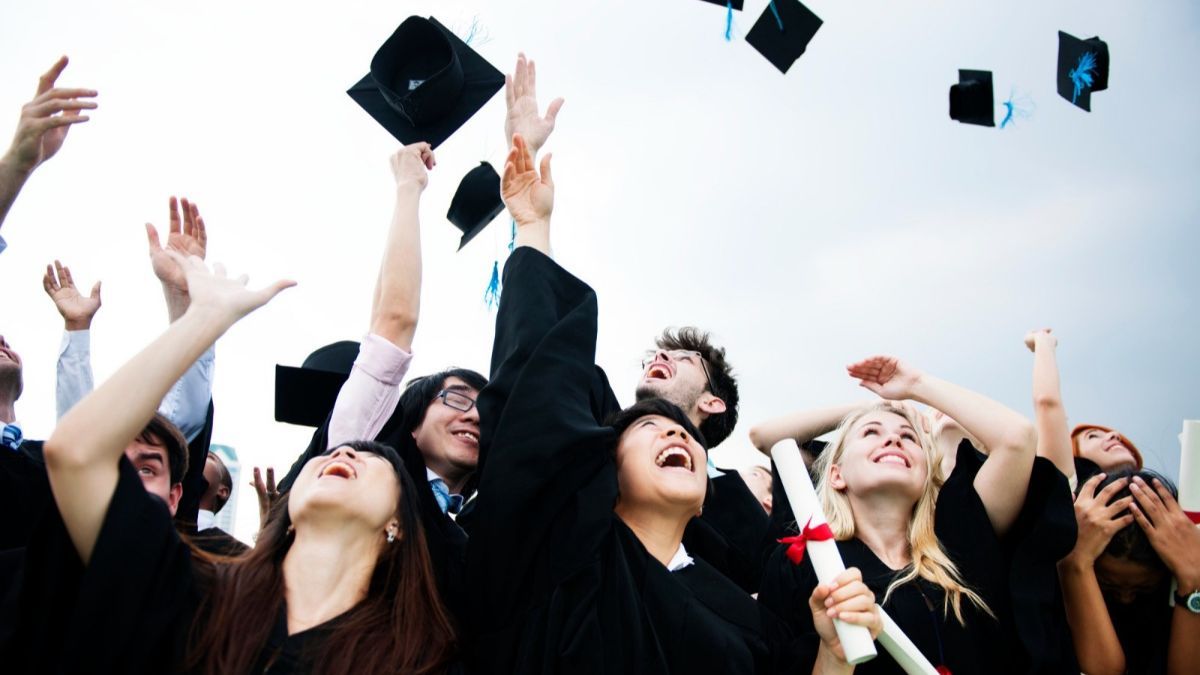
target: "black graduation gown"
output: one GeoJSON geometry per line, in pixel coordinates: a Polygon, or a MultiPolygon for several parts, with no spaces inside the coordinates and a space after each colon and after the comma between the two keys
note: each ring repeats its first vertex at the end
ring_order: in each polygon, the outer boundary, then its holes
{"type": "Polygon", "coordinates": [[[212,399],[210,400],[204,425],[195,438],[188,442],[188,465],[182,482],[183,492],[176,510],[175,520],[181,531],[190,534],[196,532],[197,518],[201,500],[209,486],[204,474],[208,453],[211,443],[215,409],[212,399]]]}
{"type": "Polygon", "coordinates": [[[520,247],[507,262],[492,359],[492,380],[479,396],[482,429],[479,492],[466,564],[472,609],[467,615],[475,673],[766,673],[781,665],[782,626],[739,588],[703,561],[673,574],[652,556],[612,510],[617,496],[617,473],[613,458],[615,431],[601,424],[610,390],[594,363],[597,306],[594,292],[543,254],[520,247]]]}
{"type": "Polygon", "coordinates": [[[769,527],[768,515],[737,471],[729,470],[723,475],[711,479],[702,514],[690,522],[685,531],[683,542],[690,555],[701,557],[748,593],[757,593],[763,569],[761,547],[769,527]]]}
{"type": "MultiPolygon", "coordinates": [[[[961,626],[951,611],[948,617],[942,613],[943,591],[937,586],[919,578],[897,588],[883,607],[934,666],[945,665],[956,675],[994,674],[1005,675],[1012,673],[1012,659],[1003,643],[1000,621],[994,620],[964,597],[961,604],[966,624],[961,626]]],[[[956,564],[962,578],[1000,617],[1006,616],[1007,572],[1001,543],[995,534],[983,504],[972,484],[980,464],[973,452],[960,448],[957,467],[938,495],[934,528],[944,549],[956,564]]],[[[785,555],[786,547],[779,544],[772,555],[763,578],[759,600],[784,618],[799,636],[805,658],[802,672],[810,672],[820,644],[807,602],[818,582],[809,557],[794,566],[785,555]]],[[[837,542],[846,567],[858,567],[879,603],[899,572],[888,568],[861,540],[855,539],[837,542]]],[[[863,675],[904,673],[899,666],[881,647],[877,658],[856,667],[855,673],[863,675]]]]}
{"type": "Polygon", "coordinates": [[[214,526],[198,532],[190,537],[191,541],[197,548],[214,555],[232,557],[241,555],[249,551],[250,547],[218,527],[214,526]]]}
{"type": "Polygon", "coordinates": [[[25,547],[50,499],[50,491],[41,450],[42,441],[24,440],[17,450],[0,446],[0,551],[25,547]]]}
{"type": "MultiPolygon", "coordinates": [[[[428,482],[425,461],[410,433],[402,433],[399,426],[403,413],[398,407],[375,440],[396,449],[417,489],[420,506],[420,517],[425,532],[427,546],[436,577],[440,597],[458,626],[462,625],[462,615],[466,607],[465,569],[467,534],[450,516],[442,511],[428,482]]],[[[323,425],[316,430],[308,447],[297,459],[288,473],[278,484],[280,492],[288,491],[307,461],[324,453],[328,444],[328,427],[332,412],[323,425]]],[[[464,499],[474,492],[476,482],[472,478],[464,492],[464,499]]]]}

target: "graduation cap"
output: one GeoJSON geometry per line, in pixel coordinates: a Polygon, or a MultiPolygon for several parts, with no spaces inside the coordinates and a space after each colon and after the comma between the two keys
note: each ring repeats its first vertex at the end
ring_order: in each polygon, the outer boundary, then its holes
{"type": "Polygon", "coordinates": [[[995,126],[994,119],[994,104],[992,75],[991,71],[969,70],[959,69],[959,83],[950,87],[949,96],[950,115],[951,119],[965,123],[991,127],[995,126]]]}
{"type": "Polygon", "coordinates": [[[321,427],[333,408],[340,390],[347,379],[359,351],[359,343],[352,341],[340,341],[319,348],[307,357],[300,368],[276,365],[275,394],[275,421],[314,427],[321,427]]]}
{"type": "Polygon", "coordinates": [[[1107,89],[1109,65],[1109,54],[1107,44],[1097,37],[1082,40],[1059,30],[1059,45],[1057,69],[1057,90],[1060,96],[1082,109],[1090,112],[1090,96],[1093,92],[1107,89]]]}
{"type": "Polygon", "coordinates": [[[347,91],[355,101],[396,138],[404,144],[425,141],[436,147],[450,136],[491,99],[504,85],[504,75],[435,19],[413,16],[406,19],[379,49],[372,60],[369,73],[347,91]]]}
{"type": "Polygon", "coordinates": [[[488,162],[480,162],[479,166],[474,168],[463,177],[452,199],[446,218],[463,232],[458,250],[460,250],[492,221],[504,208],[500,190],[500,177],[488,162]]]}
{"type": "Polygon", "coordinates": [[[703,1],[723,7],[727,7],[737,11],[743,11],[744,0],[703,0],[703,1]]]}
{"type": "Polygon", "coordinates": [[[782,72],[786,73],[791,66],[805,51],[807,46],[822,25],[822,20],[797,0],[771,0],[767,8],[755,23],[746,37],[746,41],[764,56],[782,72]]]}

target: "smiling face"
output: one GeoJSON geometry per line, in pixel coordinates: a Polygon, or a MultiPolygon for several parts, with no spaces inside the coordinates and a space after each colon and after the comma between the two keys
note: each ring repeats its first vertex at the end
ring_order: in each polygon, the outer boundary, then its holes
{"type": "Polygon", "coordinates": [[[689,519],[702,507],[707,487],[707,461],[705,449],[679,424],[664,416],[647,415],[637,419],[623,432],[618,442],[616,457],[621,509],[636,509],[643,508],[684,512],[689,519]]]}
{"type": "Polygon", "coordinates": [[[855,421],[847,430],[839,456],[830,468],[830,485],[836,490],[863,496],[876,491],[898,492],[916,502],[923,493],[929,473],[928,458],[919,433],[904,415],[884,410],[872,410],[855,421]]]}
{"type": "Polygon", "coordinates": [[[474,404],[479,392],[457,377],[446,377],[442,386],[442,393],[429,402],[423,420],[412,430],[412,435],[428,467],[449,483],[455,483],[475,470],[478,464],[480,431],[478,409],[474,404]]]}
{"type": "Polygon", "coordinates": [[[773,477],[769,470],[761,466],[756,466],[739,470],[739,474],[757,500],[766,512],[770,515],[773,505],[773,477]]]}
{"type": "Polygon", "coordinates": [[[371,452],[357,451],[348,446],[340,446],[306,463],[291,489],[288,504],[288,513],[293,523],[299,528],[307,520],[326,517],[338,518],[345,527],[361,526],[365,531],[382,532],[396,522],[396,514],[400,496],[400,483],[393,465],[384,457],[371,452]]]}
{"type": "Polygon", "coordinates": [[[1132,468],[1136,467],[1137,462],[1131,449],[1125,445],[1121,434],[1115,430],[1108,431],[1095,428],[1088,428],[1076,435],[1075,439],[1080,456],[1093,462],[1099,466],[1102,471],[1111,471],[1122,468],[1132,468]]]}
{"type": "Polygon", "coordinates": [[[699,414],[697,409],[708,388],[708,380],[700,355],[695,352],[684,350],[675,350],[669,351],[661,349],[647,355],[641,380],[636,391],[637,400],[660,398],[669,401],[682,409],[692,420],[697,420],[699,414]]]}

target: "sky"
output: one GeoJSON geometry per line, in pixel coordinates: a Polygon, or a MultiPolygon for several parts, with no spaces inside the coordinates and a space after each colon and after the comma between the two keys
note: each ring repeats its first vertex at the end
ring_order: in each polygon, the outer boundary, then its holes
{"type": "MultiPolygon", "coordinates": [[[[552,239],[556,259],[596,289],[600,304],[598,356],[621,400],[630,403],[642,355],[664,326],[697,325],[713,332],[739,375],[742,405],[737,430],[713,455],[722,467],[763,461],[746,438],[752,424],[791,411],[872,398],[844,373],[846,363],[886,352],[1032,416],[1031,355],[1021,343],[1027,330],[1050,326],[1058,336],[1063,395],[1070,421],[1109,424],[1135,440],[1152,468],[1178,474],[1180,421],[1200,416],[1195,335],[1200,331],[1200,195],[1200,81],[1184,68],[1200,61],[1200,5],[1183,0],[1138,4],[1110,1],[910,2],[813,0],[805,4],[825,21],[799,62],[782,75],[742,39],[768,2],[747,0],[726,42],[724,8],[696,0],[540,0],[401,2],[64,2],[11,4],[0,32],[0,128],[13,128],[40,75],[63,53],[72,59],[59,83],[99,89],[99,109],[31,179],[2,227],[10,248],[0,256],[0,330],[24,358],[26,387],[16,411],[29,437],[45,437],[54,426],[54,370],[62,322],[40,286],[44,264],[60,258],[82,287],[103,279],[103,306],[93,326],[92,351],[98,383],[166,327],[165,308],[147,259],[143,222],[165,227],[168,195],[186,196],[199,204],[210,231],[209,260],[251,275],[251,285],[292,277],[300,284],[233,328],[217,345],[215,442],[235,447],[245,465],[287,467],[308,442],[310,430],[273,422],[274,365],[298,365],[317,346],[363,336],[394,194],[388,158],[400,145],[343,92],[366,73],[375,50],[408,15],[433,16],[463,36],[477,23],[476,51],[507,73],[521,49],[537,61],[540,100],[567,99],[550,142],[557,190],[552,239]],[[1094,94],[1087,114],[1054,92],[1058,30],[1107,41],[1112,59],[1109,90],[1094,94]],[[947,117],[947,93],[960,68],[993,70],[998,105],[1011,94],[1030,100],[1032,113],[1004,130],[958,124],[947,117]]],[[[508,222],[500,218],[459,253],[458,232],[443,216],[460,178],[480,161],[502,164],[504,101],[499,94],[442,146],[421,206],[425,286],[411,372],[414,376],[455,365],[487,371],[495,317],[482,298],[494,262],[507,255],[508,222]]],[[[257,526],[252,491],[244,490],[235,533],[247,539],[257,526]]]]}

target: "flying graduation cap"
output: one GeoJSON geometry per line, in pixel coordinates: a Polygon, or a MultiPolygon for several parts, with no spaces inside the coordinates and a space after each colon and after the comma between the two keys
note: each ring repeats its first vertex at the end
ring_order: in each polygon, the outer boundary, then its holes
{"type": "Polygon", "coordinates": [[[746,36],[746,41],[785,74],[795,61],[802,55],[822,24],[822,20],[798,0],[770,0],[768,6],[760,16],[746,36]]]}
{"type": "Polygon", "coordinates": [[[500,177],[488,162],[482,162],[465,175],[452,199],[447,216],[448,220],[463,232],[459,247],[459,251],[490,223],[504,208],[500,190],[500,177]]]}
{"type": "Polygon", "coordinates": [[[959,83],[951,86],[949,92],[949,112],[951,119],[964,123],[991,127],[995,127],[994,116],[995,108],[993,90],[992,73],[988,71],[959,69],[959,83]]]}
{"type": "Polygon", "coordinates": [[[405,20],[379,49],[372,60],[369,73],[348,90],[348,94],[392,135],[404,144],[427,140],[435,148],[450,136],[491,99],[504,86],[504,75],[435,19],[412,16],[405,20]]]}
{"type": "Polygon", "coordinates": [[[277,364],[275,383],[275,421],[320,428],[333,408],[339,392],[349,375],[359,352],[359,343],[351,341],[340,341],[323,346],[310,354],[299,368],[277,364]]]}
{"type": "Polygon", "coordinates": [[[1093,92],[1107,89],[1109,65],[1109,54],[1107,44],[1097,37],[1082,40],[1059,30],[1059,44],[1057,70],[1057,90],[1059,95],[1081,109],[1090,112],[1090,96],[1093,92]]]}

